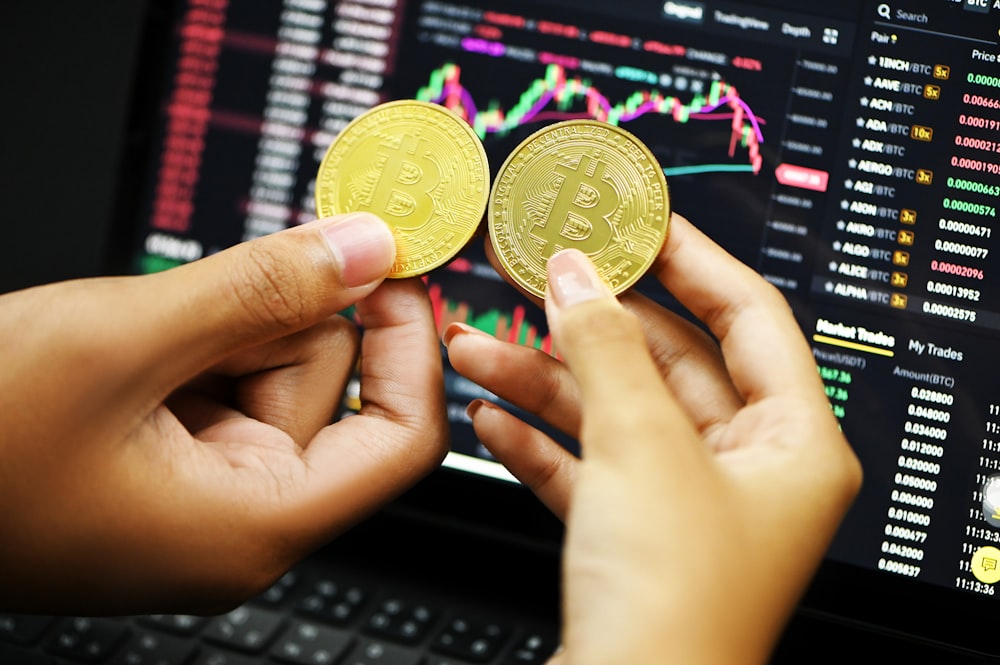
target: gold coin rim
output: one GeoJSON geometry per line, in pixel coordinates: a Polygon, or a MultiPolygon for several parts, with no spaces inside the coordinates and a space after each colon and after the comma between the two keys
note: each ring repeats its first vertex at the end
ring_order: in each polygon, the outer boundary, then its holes
{"type": "MultiPolygon", "coordinates": [[[[319,185],[320,176],[329,167],[328,163],[339,138],[352,131],[354,127],[372,116],[387,112],[396,107],[422,107],[445,117],[454,124],[470,138],[475,147],[484,176],[484,185],[481,198],[476,207],[479,212],[478,219],[471,226],[471,230],[448,252],[439,260],[416,269],[390,272],[388,278],[403,278],[422,275],[442,266],[456,257],[468,244],[478,231],[485,214],[492,190],[488,157],[481,139],[467,122],[448,108],[436,103],[412,99],[399,99],[378,104],[359,114],[340,130],[327,148],[318,168],[316,179],[317,183],[314,199],[317,217],[325,216],[320,208],[319,185]]],[[[353,211],[340,211],[332,214],[345,214],[353,211]]]]}
{"type": "MultiPolygon", "coordinates": [[[[619,126],[593,119],[574,119],[553,123],[535,131],[518,144],[508,155],[500,167],[490,189],[486,214],[486,219],[491,242],[494,246],[495,255],[509,277],[528,292],[540,298],[545,299],[545,290],[540,290],[527,283],[514,272],[501,252],[496,250],[497,241],[494,218],[496,188],[510,164],[521,151],[537,138],[554,130],[570,126],[586,126],[607,128],[623,136],[645,155],[651,163],[657,165],[657,182],[663,187],[665,206],[665,220],[660,245],[661,250],[669,232],[672,211],[669,188],[666,177],[655,156],[646,144],[634,134],[619,126]]],[[[614,295],[619,295],[636,284],[649,270],[659,253],[655,251],[630,278],[614,287],[607,285],[614,295]]]]}

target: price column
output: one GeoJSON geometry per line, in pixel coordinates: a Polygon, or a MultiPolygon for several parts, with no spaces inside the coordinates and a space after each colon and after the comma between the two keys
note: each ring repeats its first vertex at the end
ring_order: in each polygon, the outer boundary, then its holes
{"type": "Polygon", "coordinates": [[[992,276],[989,272],[993,227],[996,221],[996,198],[1000,193],[997,177],[1000,172],[1000,143],[997,139],[1000,128],[1000,77],[979,72],[988,69],[979,59],[984,55],[978,48],[970,48],[971,64],[967,73],[959,75],[940,65],[941,74],[963,84],[956,97],[957,109],[954,136],[949,141],[952,153],[949,161],[933,247],[934,253],[929,265],[932,273],[926,284],[927,298],[922,307],[924,314],[978,323],[995,328],[1000,326],[999,303],[987,297],[986,285],[992,276]]]}
{"type": "Polygon", "coordinates": [[[261,123],[243,238],[247,240],[281,230],[296,220],[293,198],[301,161],[302,145],[309,130],[308,125],[314,79],[327,6],[325,0],[285,0],[282,8],[261,123]]]}
{"type": "Polygon", "coordinates": [[[955,398],[947,385],[952,384],[951,377],[936,376],[941,379],[936,385],[929,385],[923,380],[916,380],[910,385],[909,396],[893,481],[890,491],[890,499],[880,557],[877,564],[879,570],[910,577],[920,576],[931,525],[936,493],[943,462],[955,398]]]}
{"type": "MultiPolygon", "coordinates": [[[[205,144],[205,138],[211,118],[211,108],[220,52],[225,33],[228,0],[191,0],[182,23],[176,73],[173,81],[174,89],[166,110],[167,120],[164,150],[161,156],[152,213],[152,227],[160,231],[185,232],[189,229],[205,144]]],[[[159,234],[154,234],[146,243],[156,245],[159,234]]],[[[148,270],[161,269],[169,264],[145,266],[148,270]]],[[[199,248],[196,256],[184,257],[191,260],[201,257],[199,248]]]]}

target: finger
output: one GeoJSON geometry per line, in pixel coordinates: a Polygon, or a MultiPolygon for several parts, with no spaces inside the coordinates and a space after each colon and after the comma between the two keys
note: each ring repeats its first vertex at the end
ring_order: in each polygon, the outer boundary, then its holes
{"type": "Polygon", "coordinates": [[[664,380],[710,447],[717,448],[718,440],[714,433],[727,423],[745,403],[733,384],[717,342],[702,329],[683,317],[665,308],[643,295],[633,291],[621,296],[621,303],[638,318],[644,331],[649,350],[664,380]]]}
{"type": "MultiPolygon", "coordinates": [[[[733,384],[716,342],[701,330],[683,318],[664,309],[636,291],[632,290],[621,296],[622,303],[638,316],[644,329],[651,352],[667,383],[673,390],[710,446],[716,447],[718,440],[714,433],[720,425],[726,424],[743,404],[743,400],[733,384]]],[[[527,293],[509,277],[498,260],[494,249],[487,236],[485,251],[487,258],[495,270],[509,283],[539,306],[543,304],[541,299],[527,293]]],[[[508,401],[516,402],[504,395],[508,401]]]]}
{"type": "Polygon", "coordinates": [[[570,662],[569,657],[563,647],[560,646],[552,656],[546,661],[546,665],[565,665],[570,662]]]}
{"type": "Polygon", "coordinates": [[[501,341],[466,324],[454,323],[444,330],[443,339],[453,368],[467,378],[514,405],[538,416],[558,429],[574,437],[578,437],[580,417],[578,388],[565,366],[547,354],[539,350],[501,341]]]}
{"type": "Polygon", "coordinates": [[[531,490],[556,516],[565,521],[571,493],[576,476],[578,460],[563,447],[536,429],[499,407],[482,400],[474,400],[468,410],[477,436],[482,444],[520,481],[531,490]]]}
{"type": "Polygon", "coordinates": [[[388,421],[405,424],[415,429],[439,430],[444,420],[444,393],[440,343],[426,290],[419,277],[387,283],[370,297],[358,304],[357,310],[363,329],[361,367],[361,390],[362,414],[375,416],[388,421]]]}
{"type": "Polygon", "coordinates": [[[239,350],[303,330],[327,318],[372,292],[389,272],[396,253],[391,230],[373,215],[356,213],[318,221],[247,242],[201,260],[171,270],[131,281],[129,292],[122,294],[117,307],[132,309],[114,339],[143,339],[143,344],[130,344],[126,350],[133,354],[123,365],[148,369],[168,390],[239,350]]]}
{"type": "Polygon", "coordinates": [[[330,424],[340,404],[344,388],[354,367],[359,338],[355,325],[337,315],[299,333],[248,349],[227,359],[211,369],[218,379],[226,378],[230,395],[215,395],[197,390],[197,385],[185,391],[189,397],[186,401],[173,397],[170,404],[180,420],[194,432],[234,415],[221,407],[228,404],[242,415],[276,427],[286,433],[302,448],[324,427],[330,424]],[[214,413],[211,408],[214,402],[217,406],[214,413]]]}
{"type": "MultiPolygon", "coordinates": [[[[697,440],[697,434],[681,408],[665,386],[646,346],[644,334],[636,317],[624,309],[612,295],[584,254],[575,250],[565,250],[556,254],[549,260],[546,308],[550,329],[581,390],[583,419],[581,431],[584,459],[591,455],[606,456],[610,459],[631,461],[648,468],[651,456],[660,451],[696,450],[700,447],[676,445],[678,439],[697,440]],[[648,440],[651,431],[673,444],[665,446],[620,445],[648,440]]],[[[683,472],[684,466],[666,465],[668,471],[683,472]]]]}
{"type": "Polygon", "coordinates": [[[720,341],[734,384],[748,402],[781,392],[802,393],[802,385],[820,387],[814,361],[789,306],[780,292],[750,268],[739,262],[695,228],[684,218],[675,214],[671,221],[671,229],[663,250],[653,269],[660,280],[696,317],[705,322],[720,341]],[[768,349],[780,349],[782,353],[771,353],[768,349]]]}
{"type": "MultiPolygon", "coordinates": [[[[638,316],[646,333],[650,350],[667,383],[694,419],[697,427],[706,437],[709,444],[713,446],[715,439],[712,433],[716,426],[727,422],[743,404],[743,400],[733,385],[718,348],[718,344],[701,330],[681,317],[671,313],[633,289],[620,296],[622,303],[638,316]]],[[[510,278],[501,265],[488,236],[484,249],[488,260],[501,277],[537,305],[543,307],[543,301],[525,290],[510,278]]]]}
{"type": "Polygon", "coordinates": [[[362,324],[360,412],[322,430],[302,455],[310,468],[305,495],[316,511],[305,510],[295,514],[313,517],[317,525],[333,527],[347,519],[358,518],[399,492],[440,463],[448,449],[448,438],[440,347],[426,290],[419,279],[387,281],[356,307],[362,324]]]}

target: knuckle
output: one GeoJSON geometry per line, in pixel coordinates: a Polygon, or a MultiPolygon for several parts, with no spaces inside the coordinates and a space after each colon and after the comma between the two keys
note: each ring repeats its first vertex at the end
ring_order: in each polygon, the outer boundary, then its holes
{"type": "Polygon", "coordinates": [[[525,479],[525,484],[532,488],[536,492],[542,491],[551,486],[557,486],[562,478],[566,473],[563,457],[557,455],[550,455],[539,461],[536,466],[527,473],[525,479]]]}
{"type": "Polygon", "coordinates": [[[750,297],[757,300],[773,311],[786,311],[791,314],[791,308],[786,297],[776,286],[762,278],[755,280],[755,286],[750,297]]]}
{"type": "Polygon", "coordinates": [[[300,345],[301,353],[304,358],[332,360],[352,357],[356,354],[361,337],[360,332],[354,323],[341,316],[333,316],[310,327],[294,338],[300,345]]]}
{"type": "Polygon", "coordinates": [[[561,373],[555,372],[553,367],[546,367],[540,372],[537,383],[535,385],[538,391],[535,397],[535,404],[532,405],[534,411],[545,412],[558,402],[558,399],[564,389],[565,385],[562,379],[561,373]]]}
{"type": "Polygon", "coordinates": [[[268,327],[274,326],[287,330],[299,329],[308,324],[307,289],[302,276],[296,271],[294,257],[270,244],[259,242],[249,242],[246,247],[244,255],[245,259],[231,275],[231,288],[236,300],[251,318],[268,327]]]}
{"type": "Polygon", "coordinates": [[[770,318],[775,316],[792,318],[792,311],[787,299],[777,287],[755,273],[750,275],[733,290],[724,301],[717,302],[706,308],[702,318],[713,331],[718,331],[719,336],[724,336],[736,320],[748,313],[755,315],[764,315],[770,318]]]}

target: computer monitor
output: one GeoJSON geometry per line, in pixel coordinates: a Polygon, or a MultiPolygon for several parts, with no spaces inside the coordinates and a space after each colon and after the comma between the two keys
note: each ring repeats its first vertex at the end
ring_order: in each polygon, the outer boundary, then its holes
{"type": "MultiPolygon", "coordinates": [[[[1000,571],[1000,519],[991,487],[1000,474],[1000,305],[989,284],[993,280],[992,235],[1000,186],[999,4],[991,0],[896,0],[890,3],[696,0],[534,0],[288,0],[271,3],[231,3],[226,0],[177,0],[156,6],[150,25],[167,43],[153,42],[134,126],[149,134],[142,153],[129,162],[122,229],[117,238],[130,271],[158,271],[315,218],[316,171],[329,144],[350,120],[381,101],[416,98],[444,105],[469,122],[486,146],[493,172],[522,139],[549,122],[588,117],[625,127],[648,145],[668,177],[672,206],[785,293],[810,344],[833,410],[865,469],[865,483],[804,603],[816,612],[986,652],[1000,653],[990,629],[1000,571]]],[[[446,375],[452,446],[443,470],[415,495],[417,504],[553,542],[549,523],[526,507],[529,496],[475,439],[464,406],[485,391],[450,370],[446,375]],[[479,493],[476,501],[433,490],[437,482],[479,493]]],[[[543,313],[496,276],[477,240],[449,264],[426,277],[438,324],[460,320],[505,339],[552,351],[543,313]]],[[[645,282],[636,287],[670,308],[678,305],[658,284],[645,282]]]]}

